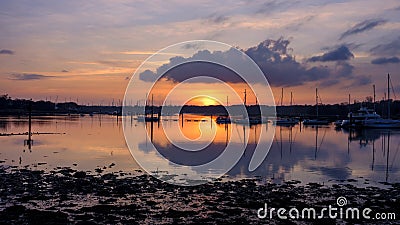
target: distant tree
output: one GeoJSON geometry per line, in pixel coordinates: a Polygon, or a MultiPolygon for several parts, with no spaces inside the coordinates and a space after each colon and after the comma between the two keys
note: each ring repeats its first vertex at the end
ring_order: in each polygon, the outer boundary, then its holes
{"type": "Polygon", "coordinates": [[[9,101],[11,101],[11,97],[8,96],[8,94],[3,94],[5,95],[1,95],[0,98],[0,107],[4,109],[5,108],[7,107],[9,101]]]}
{"type": "Polygon", "coordinates": [[[367,96],[366,98],[366,102],[371,103],[373,102],[373,97],[371,96],[367,96]]]}
{"type": "Polygon", "coordinates": [[[3,94],[5,95],[1,95],[0,98],[2,100],[7,100],[11,98],[7,95],[9,94],[3,94]]]}

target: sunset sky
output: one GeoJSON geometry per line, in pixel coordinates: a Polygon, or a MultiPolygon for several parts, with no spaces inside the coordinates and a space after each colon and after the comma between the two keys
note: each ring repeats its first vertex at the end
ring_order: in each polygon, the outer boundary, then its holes
{"type": "MultiPolygon", "coordinates": [[[[277,0],[257,1],[211,1],[207,0],[189,1],[133,1],[123,0],[107,1],[103,0],[83,1],[5,0],[0,2],[0,94],[8,94],[14,98],[46,99],[60,102],[72,100],[84,104],[110,104],[123,99],[126,86],[140,64],[156,51],[179,42],[198,39],[218,41],[237,47],[246,53],[258,64],[272,86],[275,100],[279,100],[282,86],[285,92],[284,103],[289,104],[291,91],[294,96],[294,102],[298,104],[313,104],[315,90],[317,86],[323,103],[346,102],[350,93],[353,99],[361,101],[372,94],[372,84],[377,86],[377,99],[383,99],[386,86],[386,75],[390,72],[395,92],[400,96],[400,2],[396,0],[323,1],[281,1],[277,0]]],[[[195,83],[196,88],[209,88],[209,84],[195,83]]],[[[149,82],[143,76],[140,82],[149,82]]]]}

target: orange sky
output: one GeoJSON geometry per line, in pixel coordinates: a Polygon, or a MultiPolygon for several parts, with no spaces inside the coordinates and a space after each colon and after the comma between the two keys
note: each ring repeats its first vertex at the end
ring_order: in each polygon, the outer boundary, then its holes
{"type": "MultiPolygon", "coordinates": [[[[362,101],[368,96],[372,96],[372,85],[376,84],[377,100],[382,99],[386,90],[386,74],[390,72],[395,93],[400,91],[400,40],[399,36],[400,22],[399,4],[397,0],[379,1],[331,1],[301,2],[285,1],[270,7],[261,2],[238,1],[228,5],[222,2],[198,1],[185,3],[179,2],[139,3],[121,0],[111,1],[50,1],[39,4],[32,2],[0,1],[0,25],[2,29],[0,36],[0,94],[7,94],[14,98],[28,98],[61,102],[72,100],[82,104],[109,105],[123,100],[125,91],[129,81],[139,66],[152,54],[172,44],[190,40],[211,40],[229,44],[245,51],[257,47],[266,40],[288,40],[285,50],[275,46],[269,46],[275,55],[266,57],[273,65],[278,55],[281,60],[292,60],[290,64],[277,64],[273,71],[278,74],[283,70],[286,75],[266,74],[267,78],[275,82],[272,88],[275,101],[280,102],[282,86],[284,89],[284,104],[289,104],[292,91],[295,104],[314,104],[316,86],[323,103],[338,103],[348,101],[348,93],[355,100],[362,101]],[[349,52],[344,55],[337,54],[344,46],[349,52]],[[313,74],[312,67],[317,67],[321,70],[313,74]],[[330,71],[323,76],[324,68],[330,71]]],[[[182,88],[187,91],[171,103],[178,102],[191,94],[214,95],[224,103],[227,95],[209,84],[197,83],[182,88]]],[[[168,57],[180,56],[181,52],[163,52],[168,57]]],[[[238,86],[233,87],[243,99],[243,87],[238,86]]],[[[164,61],[149,65],[154,72],[164,61]]],[[[253,57],[259,57],[262,65],[262,52],[253,51],[253,57]]],[[[146,91],[139,88],[136,92],[138,96],[146,96],[146,91]]],[[[248,94],[248,104],[255,104],[254,96],[248,94]]],[[[233,96],[229,96],[230,104],[240,104],[233,96]]],[[[165,88],[160,87],[155,95],[165,94],[165,88]]]]}

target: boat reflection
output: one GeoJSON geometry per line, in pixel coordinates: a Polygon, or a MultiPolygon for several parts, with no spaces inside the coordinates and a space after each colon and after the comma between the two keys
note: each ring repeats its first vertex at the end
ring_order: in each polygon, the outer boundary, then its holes
{"type": "MultiPolygon", "coordinates": [[[[371,180],[392,182],[399,180],[399,164],[397,160],[397,154],[388,154],[388,146],[397,146],[400,142],[400,133],[396,131],[378,130],[335,130],[332,125],[301,126],[301,124],[293,126],[276,126],[272,124],[260,124],[249,126],[238,124],[219,124],[207,125],[209,131],[215,131],[216,135],[212,142],[201,152],[181,152],[165,138],[159,129],[155,129],[153,144],[169,161],[186,165],[195,165],[203,163],[218,157],[229,143],[239,151],[243,150],[243,154],[239,161],[227,174],[232,178],[239,178],[260,177],[266,180],[278,183],[288,180],[299,180],[303,182],[320,182],[351,180],[360,177],[365,177],[371,180]],[[267,132],[275,129],[275,136],[270,150],[267,157],[255,171],[247,170],[257,145],[268,146],[265,140],[260,139],[260,132],[267,132]],[[377,148],[387,149],[381,154],[377,154],[377,148]],[[393,164],[385,164],[388,159],[393,164]],[[373,163],[365,165],[368,161],[373,163]],[[391,139],[389,144],[387,138],[391,139]]],[[[188,120],[181,131],[193,141],[198,137],[201,117],[198,121],[187,115],[188,120]]],[[[146,144],[142,142],[138,145],[138,149],[150,153],[156,150],[142,147],[149,146],[151,140],[146,144]]],[[[190,147],[197,148],[205,143],[192,142],[190,147]]],[[[191,171],[197,173],[210,173],[210,171],[191,171]]],[[[176,126],[169,122],[169,127],[176,126]]],[[[206,124],[211,123],[208,117],[206,124]]],[[[179,172],[175,170],[169,172],[179,172]]]]}
{"type": "Polygon", "coordinates": [[[389,162],[391,158],[390,153],[390,149],[394,144],[391,140],[396,136],[400,136],[400,131],[396,129],[352,129],[344,131],[348,133],[348,137],[349,142],[358,142],[360,147],[361,148],[365,148],[372,144],[372,148],[371,171],[377,168],[381,170],[385,169],[385,182],[389,182],[389,174],[393,169],[398,170],[397,167],[393,168],[393,164],[394,164],[397,157],[398,152],[400,143],[397,143],[397,147],[391,163],[389,162]],[[376,150],[376,142],[380,144],[380,157],[384,159],[385,162],[381,162],[377,165],[375,164],[376,154],[379,154],[376,150]]]}

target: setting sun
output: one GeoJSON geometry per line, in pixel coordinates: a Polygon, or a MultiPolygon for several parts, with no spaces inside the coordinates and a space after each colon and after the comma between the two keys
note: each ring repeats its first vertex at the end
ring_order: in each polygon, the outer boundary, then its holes
{"type": "Polygon", "coordinates": [[[199,100],[201,101],[202,105],[206,106],[213,105],[218,105],[218,102],[213,99],[205,97],[200,99],[199,100]]]}
{"type": "Polygon", "coordinates": [[[189,105],[206,106],[215,105],[219,105],[219,102],[216,100],[210,97],[204,96],[197,96],[197,97],[190,99],[187,103],[186,101],[185,105],[189,105]]]}

